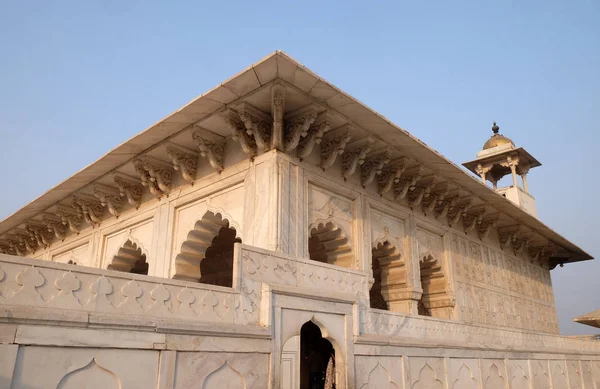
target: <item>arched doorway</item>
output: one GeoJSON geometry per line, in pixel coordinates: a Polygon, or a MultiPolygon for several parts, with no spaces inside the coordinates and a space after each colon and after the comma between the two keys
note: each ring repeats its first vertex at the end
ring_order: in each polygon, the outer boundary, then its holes
{"type": "Polygon", "coordinates": [[[332,344],[326,339],[322,337],[322,333],[318,326],[311,321],[307,321],[301,328],[300,337],[300,389],[331,389],[335,388],[335,351],[332,344]]]}

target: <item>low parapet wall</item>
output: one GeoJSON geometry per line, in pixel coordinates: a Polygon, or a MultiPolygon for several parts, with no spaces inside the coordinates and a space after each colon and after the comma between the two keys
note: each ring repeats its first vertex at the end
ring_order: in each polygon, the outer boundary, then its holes
{"type": "Polygon", "coordinates": [[[512,388],[600,388],[600,342],[596,341],[469,324],[454,321],[419,317],[368,308],[368,276],[364,273],[237,244],[235,250],[233,287],[229,288],[0,255],[0,388],[71,388],[86,382],[92,388],[270,388],[290,387],[279,368],[283,344],[309,319],[317,322],[326,337],[335,344],[339,370],[338,388],[481,388],[485,389],[512,388]]]}

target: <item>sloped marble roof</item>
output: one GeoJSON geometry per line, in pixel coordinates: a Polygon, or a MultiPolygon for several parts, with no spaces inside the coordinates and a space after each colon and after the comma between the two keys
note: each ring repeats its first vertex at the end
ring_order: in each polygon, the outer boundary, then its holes
{"type": "MultiPolygon", "coordinates": [[[[592,259],[590,255],[505,198],[499,195],[480,181],[409,133],[373,110],[329,83],[280,50],[268,56],[207,92],[109,152],[98,160],[59,184],[8,217],[0,223],[0,235],[13,229],[98,179],[121,167],[138,155],[154,148],[158,144],[175,137],[198,122],[226,109],[228,105],[254,94],[259,94],[261,89],[275,79],[280,79],[300,94],[304,94],[314,101],[332,110],[357,126],[379,142],[401,149],[402,153],[418,161],[428,169],[443,177],[452,181],[483,201],[487,205],[511,218],[516,223],[523,225],[562,248],[565,252],[565,262],[571,262],[592,259]]],[[[223,132],[224,137],[231,135],[223,132]]]]}

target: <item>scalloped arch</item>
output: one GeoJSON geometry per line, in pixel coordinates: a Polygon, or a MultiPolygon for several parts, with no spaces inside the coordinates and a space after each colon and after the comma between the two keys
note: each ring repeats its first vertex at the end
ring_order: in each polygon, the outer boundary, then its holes
{"type": "Polygon", "coordinates": [[[326,219],[318,219],[314,221],[314,222],[310,224],[308,229],[309,235],[312,234],[312,231],[321,227],[325,227],[328,224],[332,224],[335,228],[340,230],[345,238],[348,238],[349,235],[346,232],[343,227],[336,223],[334,219],[332,218],[328,218],[326,219]]]}
{"type": "Polygon", "coordinates": [[[216,216],[219,215],[223,220],[227,220],[229,224],[229,227],[235,229],[236,233],[236,238],[242,239],[241,232],[241,228],[238,222],[234,220],[232,216],[221,207],[215,207],[209,203],[207,206],[207,211],[204,213],[203,218],[209,211],[216,216]]]}
{"type": "Polygon", "coordinates": [[[309,227],[308,251],[309,258],[317,261],[353,269],[356,263],[350,239],[343,229],[338,224],[331,220],[318,220],[309,227]]]}
{"type": "MultiPolygon", "coordinates": [[[[231,262],[230,267],[232,268],[233,254],[233,244],[240,241],[239,232],[234,225],[232,225],[225,212],[207,210],[200,219],[197,220],[187,234],[185,240],[180,244],[179,251],[175,258],[173,279],[182,279],[195,282],[204,282],[212,284],[223,285],[221,281],[230,286],[232,275],[232,269],[231,270],[231,275],[226,275],[222,278],[218,280],[206,280],[206,275],[215,273],[210,270],[207,272],[201,267],[208,266],[212,268],[214,264],[221,266],[222,264],[212,263],[210,266],[202,263],[206,259],[211,258],[210,249],[220,244],[221,253],[225,253],[230,247],[231,251],[231,258],[227,255],[226,262],[231,262]],[[233,231],[233,242],[229,234],[233,231]],[[225,242],[222,233],[227,237],[225,242]]],[[[227,269],[220,269],[221,273],[227,269]]]]}
{"type": "Polygon", "coordinates": [[[131,234],[131,229],[129,229],[127,234],[123,234],[122,238],[120,240],[118,247],[108,256],[105,258],[109,258],[109,263],[104,263],[104,267],[108,266],[112,261],[112,259],[117,255],[119,251],[126,243],[128,241],[135,244],[147,258],[149,257],[149,252],[138,239],[134,238],[131,234]]]}

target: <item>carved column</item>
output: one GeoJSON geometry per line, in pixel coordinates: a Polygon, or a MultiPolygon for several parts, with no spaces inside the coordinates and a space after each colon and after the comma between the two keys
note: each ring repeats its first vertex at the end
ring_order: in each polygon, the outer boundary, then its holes
{"type": "Polygon", "coordinates": [[[275,82],[271,90],[271,95],[272,103],[271,107],[273,122],[273,130],[271,147],[280,151],[284,151],[283,115],[284,117],[285,103],[285,87],[279,82],[275,82]]]}

